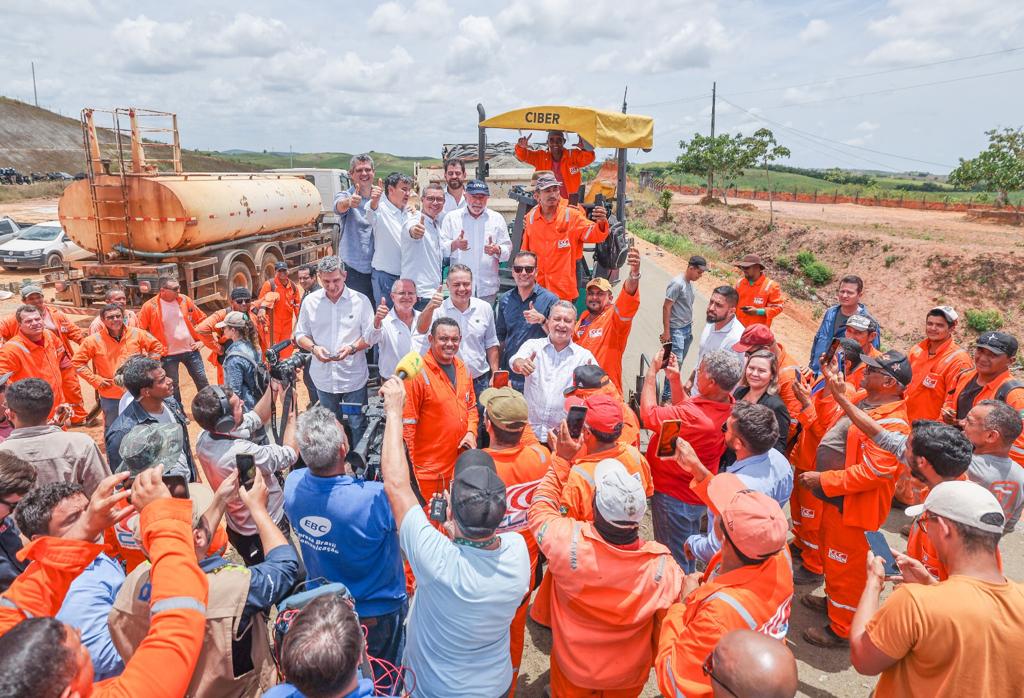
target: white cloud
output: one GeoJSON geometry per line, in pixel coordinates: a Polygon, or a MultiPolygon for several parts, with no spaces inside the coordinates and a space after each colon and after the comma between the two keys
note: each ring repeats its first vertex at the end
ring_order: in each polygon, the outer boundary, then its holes
{"type": "Polygon", "coordinates": [[[827,37],[831,32],[831,27],[829,23],[822,19],[815,18],[810,20],[803,30],[799,34],[800,40],[806,43],[811,43],[819,41],[827,37]]]}
{"type": "Polygon", "coordinates": [[[445,61],[445,69],[449,75],[466,80],[477,77],[482,69],[494,66],[498,62],[500,38],[490,17],[470,15],[461,19],[454,37],[451,41],[445,61]]]}
{"type": "Polygon", "coordinates": [[[658,73],[709,66],[712,57],[729,47],[730,39],[722,24],[714,19],[708,19],[702,22],[686,21],[666,40],[649,42],[654,46],[645,50],[640,57],[628,64],[632,71],[644,73],[658,73]]]}
{"type": "Polygon", "coordinates": [[[254,16],[243,13],[237,16],[198,51],[199,55],[236,56],[246,56],[251,57],[272,55],[287,48],[291,42],[287,26],[280,20],[254,16]]]}
{"type": "Polygon", "coordinates": [[[863,58],[863,64],[871,66],[891,66],[910,65],[940,60],[951,56],[951,52],[947,45],[936,41],[908,38],[889,41],[871,51],[863,58]]]}
{"type": "Polygon", "coordinates": [[[386,2],[377,6],[367,22],[367,27],[370,31],[385,34],[423,34],[436,35],[449,32],[453,18],[453,13],[446,0],[417,0],[407,7],[398,2],[386,2]]]}
{"type": "Polygon", "coordinates": [[[856,131],[865,132],[869,133],[877,130],[880,128],[880,124],[876,122],[865,120],[856,125],[855,128],[856,131]]]}
{"type": "Polygon", "coordinates": [[[121,20],[112,30],[112,40],[114,49],[120,53],[123,67],[131,72],[150,73],[174,73],[190,69],[196,66],[195,60],[190,51],[180,49],[190,45],[192,30],[191,22],[159,22],[140,14],[137,18],[121,20]]]}
{"type": "Polygon", "coordinates": [[[967,3],[956,0],[888,0],[886,16],[869,23],[870,32],[893,39],[938,37],[942,36],[959,37],[966,35],[977,36],[987,36],[1004,40],[1014,36],[1024,23],[1024,4],[999,0],[973,0],[967,3]]]}
{"type": "Polygon", "coordinates": [[[49,22],[60,20],[96,20],[99,15],[92,0],[7,0],[4,4],[3,10],[6,15],[21,15],[43,17],[49,22]]]}

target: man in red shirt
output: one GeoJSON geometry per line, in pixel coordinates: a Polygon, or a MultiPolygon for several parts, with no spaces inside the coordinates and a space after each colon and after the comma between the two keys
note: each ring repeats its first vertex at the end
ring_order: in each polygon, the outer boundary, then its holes
{"type": "Polygon", "coordinates": [[[558,184],[561,198],[567,199],[572,206],[578,204],[582,169],[594,161],[595,154],[592,148],[586,150],[581,137],[576,148],[566,149],[564,131],[549,131],[547,137],[547,149],[529,150],[529,135],[520,138],[515,148],[515,156],[521,161],[531,165],[538,171],[551,171],[558,184]]]}
{"type": "Polygon", "coordinates": [[[622,391],[622,368],[623,356],[634,318],[639,308],[640,253],[635,247],[629,250],[627,260],[630,272],[616,300],[610,282],[601,276],[593,279],[586,285],[586,301],[587,307],[578,320],[574,335],[574,341],[591,352],[617,388],[622,391]]]}
{"type": "Polygon", "coordinates": [[[669,547],[679,565],[688,573],[693,573],[695,563],[684,554],[685,541],[689,536],[700,532],[701,518],[706,514],[706,507],[689,486],[692,476],[680,470],[673,457],[662,458],[657,455],[661,431],[666,422],[679,420],[678,436],[691,444],[699,459],[710,472],[716,473],[725,447],[723,426],[730,415],[734,401],[731,392],[741,377],[741,363],[732,351],[716,350],[706,354],[696,372],[695,384],[701,393],[697,398],[690,398],[683,392],[675,356],[670,354],[668,366],[664,366],[667,380],[671,381],[673,405],[658,406],[656,376],[663,367],[661,351],[657,351],[651,366],[646,374],[640,398],[641,419],[644,425],[654,433],[646,455],[651,467],[655,492],[651,502],[655,539],[669,547]]]}
{"type": "Polygon", "coordinates": [[[759,256],[750,253],[734,265],[742,270],[744,276],[737,281],[735,288],[739,296],[736,317],[745,326],[759,324],[770,326],[775,317],[781,313],[785,299],[779,284],[767,278],[764,273],[764,266],[759,256]]]}

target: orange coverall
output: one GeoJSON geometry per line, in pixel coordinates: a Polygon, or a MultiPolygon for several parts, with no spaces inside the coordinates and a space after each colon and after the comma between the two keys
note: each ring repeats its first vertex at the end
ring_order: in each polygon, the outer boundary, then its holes
{"type": "MultiPolygon", "coordinates": [[[[141,532],[155,571],[151,592],[152,619],[148,634],[136,652],[128,659],[122,675],[93,684],[92,698],[130,698],[144,695],[150,698],[179,698],[185,694],[202,648],[206,623],[205,610],[208,594],[208,581],[196,561],[192,532],[191,504],[188,500],[162,499],[149,504],[141,513],[141,532]]],[[[88,542],[49,537],[42,537],[32,542],[19,553],[19,558],[34,560],[3,594],[4,604],[0,604],[0,636],[26,618],[56,615],[73,580],[92,562],[104,546],[88,542]]]]}
{"type": "MultiPolygon", "coordinates": [[[[560,193],[563,199],[568,199],[570,195],[578,193],[581,183],[582,169],[593,162],[596,156],[595,152],[576,148],[565,148],[559,163],[556,179],[560,179],[560,193]]],[[[555,173],[554,162],[548,150],[544,149],[530,149],[516,144],[515,149],[515,155],[517,159],[532,166],[537,170],[549,170],[555,173]]]]}
{"type": "Polygon", "coordinates": [[[78,374],[88,383],[98,390],[101,397],[120,400],[126,389],[117,385],[102,387],[103,380],[113,380],[114,374],[118,367],[130,356],[141,353],[159,356],[163,354],[164,348],[152,335],[142,329],[125,327],[120,340],[114,339],[104,327],[99,333],[88,335],[80,345],[72,357],[72,362],[78,374]],[[88,367],[91,360],[93,368],[88,367]]]}
{"type": "MultiPolygon", "coordinates": [[[[168,344],[165,334],[159,294],[144,302],[138,314],[138,327],[152,334],[163,347],[166,353],[168,344]]],[[[181,312],[191,336],[194,341],[201,341],[202,338],[195,327],[206,318],[206,314],[196,306],[191,299],[179,294],[178,301],[181,312]]]]}
{"type": "Polygon", "coordinates": [[[592,521],[594,517],[593,512],[593,500],[595,491],[594,478],[597,463],[607,458],[618,460],[630,474],[638,476],[644,488],[647,497],[653,496],[654,490],[653,481],[648,462],[638,449],[632,446],[617,444],[615,448],[574,458],[562,489],[561,503],[570,518],[583,521],[592,521]]]}
{"type": "MultiPolygon", "coordinates": [[[[217,384],[223,384],[223,367],[216,357],[222,355],[224,351],[223,344],[227,341],[222,336],[216,325],[224,320],[230,310],[229,308],[222,308],[207,316],[203,321],[196,325],[196,332],[200,335],[200,339],[211,352],[208,358],[209,362],[214,366],[217,372],[217,384]]],[[[250,318],[255,326],[261,346],[258,350],[266,351],[270,346],[269,341],[269,324],[265,315],[257,316],[250,311],[250,318]]]]}
{"type": "Polygon", "coordinates": [[[635,316],[640,306],[640,295],[638,287],[636,294],[629,294],[622,290],[613,305],[596,317],[586,310],[582,313],[575,328],[574,339],[575,343],[591,351],[600,367],[605,371],[617,389],[622,392],[622,372],[623,356],[635,316]]]}
{"type": "Polygon", "coordinates": [[[568,205],[565,200],[560,200],[554,215],[549,222],[542,214],[538,204],[526,216],[520,249],[533,252],[538,255],[537,283],[551,291],[561,299],[575,301],[579,294],[576,276],[577,247],[582,249],[583,244],[603,242],[607,237],[610,230],[606,220],[596,223],[590,220],[578,209],[568,205]]]}
{"type": "MultiPolygon", "coordinates": [[[[297,283],[289,281],[288,287],[280,284],[275,277],[264,282],[258,295],[258,300],[262,301],[267,308],[266,312],[270,317],[268,336],[269,343],[264,349],[268,348],[273,344],[292,337],[295,322],[298,316],[302,294],[301,289],[297,283]],[[272,303],[264,299],[271,291],[279,294],[278,300],[272,303]]],[[[293,344],[280,352],[281,358],[288,358],[294,350],[293,344]]]]}
{"type": "MultiPolygon", "coordinates": [[[[787,352],[781,343],[777,342],[778,353],[777,357],[778,373],[778,394],[789,411],[790,415],[797,415],[802,409],[802,405],[796,396],[793,385],[797,380],[806,381],[807,379],[800,364],[787,352]]],[[[798,427],[797,419],[791,419],[788,440],[791,446],[798,427]]]]}
{"type": "MultiPolygon", "coordinates": [[[[960,374],[954,388],[947,397],[944,406],[949,408],[956,412],[957,419],[962,420],[973,406],[986,399],[994,399],[1000,386],[1007,381],[1013,378],[1010,373],[1006,371],[984,385],[973,401],[962,410],[957,406],[960,395],[963,391],[977,375],[976,368],[960,374]]],[[[1024,386],[1009,391],[1006,397],[1006,403],[1020,414],[1024,414],[1024,386]]],[[[1009,457],[1020,465],[1024,466],[1024,432],[1011,447],[1009,457]]]]}
{"type": "MultiPolygon", "coordinates": [[[[841,637],[848,638],[853,616],[866,583],[866,557],[869,547],[863,532],[877,530],[885,521],[891,508],[896,478],[902,465],[898,458],[875,444],[859,429],[852,425],[847,435],[845,469],[821,472],[820,483],[825,495],[831,497],[844,496],[843,511],[825,502],[821,527],[822,559],[824,568],[828,615],[833,631],[841,637]]],[[[867,411],[868,415],[889,431],[910,435],[904,400],[897,400],[867,411]]]]}
{"type": "MultiPolygon", "coordinates": [[[[531,592],[535,585],[539,551],[536,540],[528,527],[527,515],[538,485],[550,466],[551,453],[538,443],[521,443],[517,447],[498,449],[491,448],[483,449],[494,458],[497,472],[506,486],[506,514],[496,533],[519,532],[526,542],[530,557],[531,583],[530,588],[514,617],[510,627],[510,649],[513,671],[512,687],[507,698],[513,698],[524,648],[526,619],[531,592]]],[[[532,434],[532,430],[527,426],[523,434],[532,434]]]]}
{"type": "Polygon", "coordinates": [[[554,580],[551,604],[552,628],[551,675],[551,694],[558,697],[593,696],[596,689],[603,696],[621,698],[638,696],[647,680],[652,665],[656,620],[679,596],[684,575],[665,546],[653,541],[639,540],[634,546],[616,546],[605,541],[591,523],[562,516],[559,508],[560,490],[567,474],[567,462],[557,459],[538,487],[529,514],[529,523],[541,550],[548,559],[548,574],[554,580]]]}
{"type": "Polygon", "coordinates": [[[740,296],[736,306],[736,317],[745,327],[756,324],[771,325],[775,317],[781,313],[785,299],[778,283],[769,279],[763,273],[753,284],[743,277],[736,282],[735,289],[740,296]],[[740,310],[745,307],[751,307],[755,309],[764,311],[763,315],[740,310]]]}
{"type": "Polygon", "coordinates": [[[59,404],[67,401],[63,388],[65,370],[75,374],[75,381],[77,385],[77,377],[65,348],[55,333],[44,329],[42,345],[32,341],[19,332],[0,347],[0,374],[12,372],[8,385],[26,378],[40,378],[50,385],[54,394],[54,404],[50,414],[51,417],[59,404]]]}

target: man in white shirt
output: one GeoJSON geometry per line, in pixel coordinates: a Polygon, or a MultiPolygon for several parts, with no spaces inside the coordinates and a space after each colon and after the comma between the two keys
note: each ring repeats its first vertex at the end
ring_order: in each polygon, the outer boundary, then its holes
{"type": "Polygon", "coordinates": [[[455,320],[459,325],[462,337],[457,356],[463,361],[474,383],[474,392],[478,396],[489,386],[492,372],[498,370],[500,353],[492,304],[472,295],[474,273],[465,265],[456,263],[450,267],[447,281],[450,295],[449,299],[444,299],[441,293],[437,292],[420,315],[416,325],[420,335],[426,335],[435,317],[447,317],[455,320]]]}
{"type": "Polygon", "coordinates": [[[391,297],[394,306],[389,310],[383,301],[377,308],[370,331],[365,338],[369,344],[377,346],[379,355],[378,366],[380,375],[385,378],[393,375],[398,362],[404,355],[413,350],[422,352],[426,345],[426,337],[417,332],[416,321],[420,313],[413,308],[416,297],[416,285],[409,279],[402,278],[396,281],[392,288],[391,297]]]}
{"type": "Polygon", "coordinates": [[[370,345],[365,339],[372,327],[374,313],[369,300],[362,294],[353,291],[345,286],[345,264],[334,255],[322,258],[318,264],[318,280],[322,288],[307,296],[302,304],[295,332],[295,342],[298,347],[312,353],[312,359],[308,369],[320,403],[336,414],[339,420],[347,423],[352,433],[350,443],[358,443],[366,423],[361,407],[367,403],[366,383],[369,377],[365,351],[370,345]]]}
{"type": "Polygon", "coordinates": [[[381,386],[386,417],[381,467],[385,489],[399,532],[399,543],[417,582],[415,601],[410,611],[403,664],[416,676],[416,694],[425,698],[471,698],[507,695],[513,678],[510,650],[510,624],[529,587],[530,568],[529,553],[523,537],[514,532],[495,534],[506,513],[506,487],[498,475],[491,455],[473,448],[460,454],[454,464],[454,477],[446,497],[444,534],[431,524],[412,489],[403,436],[404,383],[394,376],[381,386]]]}
{"type": "Polygon", "coordinates": [[[401,236],[401,262],[402,278],[413,281],[418,298],[415,304],[417,310],[423,309],[441,285],[442,271],[444,255],[440,235],[440,228],[443,215],[442,210],[446,195],[439,183],[429,183],[421,193],[423,208],[419,215],[409,216],[403,226],[401,236]]]}
{"type": "Polygon", "coordinates": [[[444,175],[446,186],[444,206],[441,215],[442,220],[452,211],[465,207],[467,202],[465,194],[465,185],[467,178],[465,163],[461,160],[452,158],[444,163],[444,175]]]}
{"type": "Polygon", "coordinates": [[[499,264],[508,260],[511,253],[511,243],[506,222],[500,214],[488,208],[489,192],[488,184],[480,180],[474,180],[465,185],[467,206],[445,217],[441,229],[442,250],[450,256],[452,264],[464,264],[472,270],[475,281],[473,295],[492,305],[500,287],[498,272],[499,264]]]}
{"type": "Polygon", "coordinates": [[[530,339],[523,343],[509,362],[512,371],[525,376],[524,395],[529,405],[530,425],[539,441],[546,442],[549,431],[556,431],[566,415],[564,390],[572,384],[573,372],[578,366],[598,363],[591,352],[573,343],[572,338],[576,321],[576,310],[574,304],[561,300],[551,306],[546,324],[548,333],[547,338],[530,339]]]}
{"type": "Polygon", "coordinates": [[[400,277],[402,270],[402,257],[401,236],[404,224],[409,216],[407,207],[413,182],[410,177],[393,171],[385,180],[379,180],[371,191],[370,203],[367,212],[367,219],[373,228],[374,250],[371,264],[372,268],[371,279],[374,304],[382,297],[387,298],[393,283],[400,277]]]}
{"type": "MultiPolygon", "coordinates": [[[[745,328],[736,317],[736,306],[738,302],[738,294],[733,287],[724,285],[715,288],[709,299],[705,325],[701,335],[698,354],[695,366],[699,366],[704,356],[710,352],[719,349],[733,351],[733,345],[739,342],[745,328]]],[[[696,368],[685,387],[691,396],[696,397],[699,393],[695,382],[696,368]]],[[[744,354],[736,352],[742,362],[745,358],[744,354]]]]}

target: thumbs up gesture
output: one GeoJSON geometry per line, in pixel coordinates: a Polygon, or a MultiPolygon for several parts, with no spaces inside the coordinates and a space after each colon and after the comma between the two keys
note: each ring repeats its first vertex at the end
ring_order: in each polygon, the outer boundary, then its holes
{"type": "Polygon", "coordinates": [[[469,250],[469,244],[465,237],[465,231],[461,230],[458,238],[452,242],[452,250],[462,250],[464,251],[469,250]]]}
{"type": "Polygon", "coordinates": [[[370,199],[372,208],[376,210],[380,199],[384,191],[383,179],[378,178],[377,182],[371,189],[371,194],[370,199]]]}
{"type": "Polygon", "coordinates": [[[493,243],[493,238],[489,236],[487,239],[487,243],[484,246],[484,253],[491,256],[498,257],[501,251],[499,246],[493,243]]]}
{"type": "Polygon", "coordinates": [[[433,295],[431,299],[428,304],[428,307],[435,309],[439,307],[443,302],[444,298],[443,289],[443,285],[439,285],[438,289],[433,295]]]}
{"type": "Polygon", "coordinates": [[[362,197],[358,193],[354,191],[349,198],[349,208],[355,208],[359,207],[362,201],[362,197]]]}
{"type": "Polygon", "coordinates": [[[379,329],[385,317],[387,316],[389,309],[386,298],[382,297],[375,313],[374,320],[374,328],[379,329]]]}
{"type": "Polygon", "coordinates": [[[422,213],[419,218],[419,221],[411,226],[409,232],[410,238],[418,240],[424,237],[425,231],[425,218],[422,213]]]}
{"type": "Polygon", "coordinates": [[[518,364],[515,368],[516,372],[524,376],[530,376],[536,369],[535,361],[536,359],[536,352],[532,352],[529,358],[525,359],[519,359],[514,363],[518,364]]]}
{"type": "Polygon", "coordinates": [[[533,302],[530,302],[527,310],[523,312],[524,320],[529,324],[542,324],[545,320],[545,316],[534,308],[533,302]]]}

